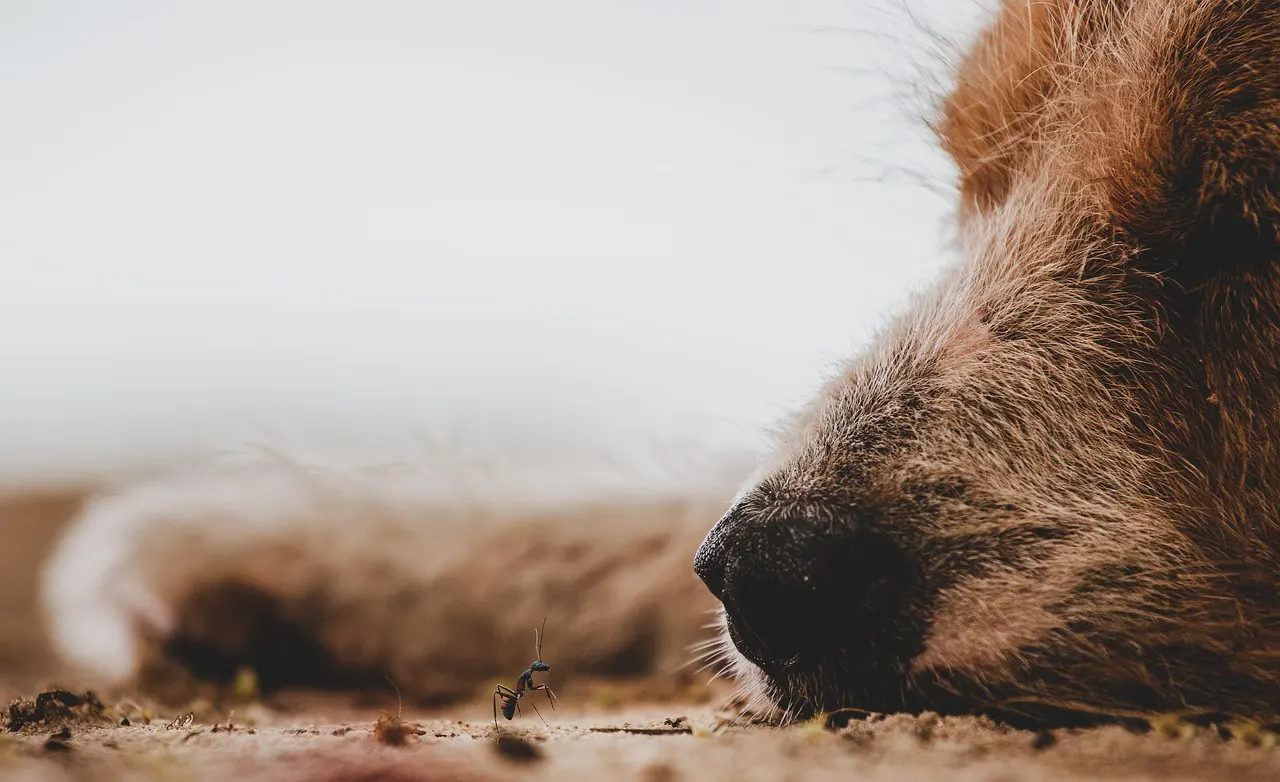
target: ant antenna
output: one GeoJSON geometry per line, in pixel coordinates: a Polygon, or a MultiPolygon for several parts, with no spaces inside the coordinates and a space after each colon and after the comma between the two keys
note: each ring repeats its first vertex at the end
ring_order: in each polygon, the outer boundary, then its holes
{"type": "Polygon", "coordinates": [[[541,660],[541,641],[545,634],[545,625],[547,617],[544,616],[544,620],[542,624],[542,632],[540,636],[539,630],[535,627],[535,660],[541,660]]]}
{"type": "Polygon", "coordinates": [[[397,721],[401,718],[403,706],[403,703],[399,689],[395,682],[391,678],[389,675],[384,674],[384,678],[389,682],[394,689],[397,696],[398,705],[397,714],[397,721]]]}

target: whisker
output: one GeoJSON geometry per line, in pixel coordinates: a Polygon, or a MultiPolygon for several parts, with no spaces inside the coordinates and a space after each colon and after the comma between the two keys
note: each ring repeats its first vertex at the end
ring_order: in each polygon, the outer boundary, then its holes
{"type": "Polygon", "coordinates": [[[708,648],[721,646],[724,642],[718,638],[714,638],[687,645],[685,649],[694,650],[699,650],[708,648]]]}
{"type": "Polygon", "coordinates": [[[707,653],[691,659],[682,666],[677,668],[676,671],[684,671],[684,669],[691,666],[696,663],[704,663],[693,673],[700,673],[720,662],[724,659],[722,653],[707,653]]]}
{"type": "MultiPolygon", "coordinates": [[[[707,683],[709,685],[729,672],[731,668],[731,664],[724,664],[714,672],[708,680],[707,683]]],[[[699,672],[706,669],[702,668],[699,672]]]]}

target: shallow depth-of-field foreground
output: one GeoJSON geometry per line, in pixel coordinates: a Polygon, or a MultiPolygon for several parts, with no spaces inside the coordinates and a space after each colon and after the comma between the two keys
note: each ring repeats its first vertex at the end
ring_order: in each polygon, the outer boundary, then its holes
{"type": "Polygon", "coordinates": [[[686,703],[626,703],[609,709],[566,697],[565,707],[548,717],[549,729],[534,717],[501,726],[498,738],[481,702],[438,711],[405,710],[402,723],[390,712],[340,702],[279,709],[250,704],[220,719],[173,711],[157,715],[133,703],[104,705],[100,715],[80,717],[85,706],[71,707],[72,718],[28,725],[0,740],[0,773],[5,779],[470,780],[526,779],[747,780],[818,779],[1160,779],[1280,779],[1280,760],[1270,732],[1245,729],[1226,739],[1229,730],[1170,722],[1143,733],[1119,726],[1042,734],[1008,729],[981,718],[847,714],[827,725],[815,722],[783,728],[726,725],[712,707],[686,703]]]}
{"type": "Polygon", "coordinates": [[[1015,780],[1024,779],[1280,779],[1280,750],[1268,726],[1197,724],[1169,717],[1092,729],[1034,732],[1011,729],[984,718],[841,713],[783,728],[746,724],[724,708],[731,689],[720,684],[681,691],[669,682],[574,680],[555,712],[536,700],[549,727],[529,708],[494,733],[491,698],[482,691],[466,702],[431,708],[399,703],[391,686],[368,694],[258,693],[251,671],[221,689],[188,681],[140,692],[88,691],[94,683],[78,681],[54,664],[35,610],[34,578],[53,537],[80,504],[76,492],[57,492],[11,498],[0,504],[0,574],[0,691],[6,703],[0,735],[0,780],[129,779],[148,780],[366,780],[631,779],[642,780],[933,779],[1015,780]]]}

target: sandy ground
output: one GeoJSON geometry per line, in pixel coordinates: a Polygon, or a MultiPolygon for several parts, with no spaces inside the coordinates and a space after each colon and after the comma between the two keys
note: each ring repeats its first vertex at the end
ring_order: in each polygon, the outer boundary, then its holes
{"type": "Polygon", "coordinates": [[[403,736],[377,729],[378,712],[347,706],[281,713],[251,706],[246,717],[229,716],[231,720],[175,722],[169,715],[154,715],[147,724],[136,710],[126,727],[114,708],[101,722],[76,720],[67,731],[46,723],[0,739],[0,776],[6,779],[287,780],[455,780],[542,779],[711,780],[856,779],[1059,780],[1130,779],[1157,780],[1280,779],[1280,753],[1241,739],[1223,740],[1215,729],[1187,726],[1138,734],[1119,727],[1037,734],[1004,729],[982,718],[938,718],[931,715],[860,716],[842,727],[828,728],[816,722],[784,728],[724,726],[706,706],[682,711],[673,704],[607,710],[567,703],[558,713],[547,713],[549,728],[530,715],[499,726],[500,742],[478,703],[439,713],[406,712],[403,736]]]}
{"type": "Polygon", "coordinates": [[[0,780],[136,779],[141,780],[378,780],[619,779],[651,781],[837,779],[1077,780],[1110,779],[1161,780],[1280,779],[1280,754],[1274,733],[1249,726],[1198,726],[1166,719],[1143,731],[1118,726],[1038,733],[1009,729],[983,718],[848,714],[782,728],[733,724],[718,707],[725,693],[714,688],[676,701],[652,702],[643,682],[576,682],[555,712],[540,703],[548,728],[529,709],[494,734],[491,699],[483,693],[445,710],[423,710],[407,704],[398,723],[396,697],[388,691],[360,696],[286,692],[263,700],[250,690],[208,693],[180,705],[162,704],[142,694],[102,692],[100,700],[84,701],[86,682],[68,682],[53,662],[35,611],[34,576],[57,531],[81,504],[82,492],[62,490],[0,499],[0,696],[17,704],[0,719],[0,780]],[[45,698],[36,722],[23,723],[37,693],[56,684],[72,691],[45,698]]]}

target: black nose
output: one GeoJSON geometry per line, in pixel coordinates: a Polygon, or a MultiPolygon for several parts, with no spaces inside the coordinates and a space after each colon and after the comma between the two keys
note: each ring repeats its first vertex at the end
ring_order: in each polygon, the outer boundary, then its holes
{"type": "Polygon", "coordinates": [[[866,627],[868,621],[881,621],[894,615],[908,572],[902,551],[884,535],[852,520],[821,521],[813,518],[759,519],[732,511],[712,529],[695,555],[694,570],[725,607],[732,641],[747,658],[769,672],[851,645],[882,628],[866,627]]]}

